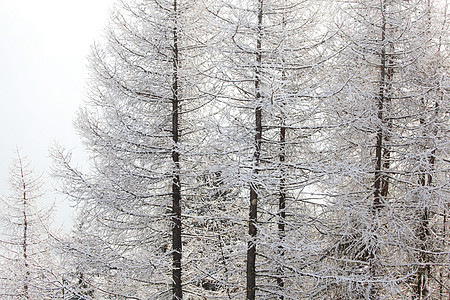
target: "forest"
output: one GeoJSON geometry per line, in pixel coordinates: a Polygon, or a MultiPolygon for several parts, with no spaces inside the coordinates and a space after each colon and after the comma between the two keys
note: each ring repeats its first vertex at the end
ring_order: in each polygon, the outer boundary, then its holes
{"type": "Polygon", "coordinates": [[[58,190],[77,208],[72,232],[61,234],[50,231],[50,212],[34,204],[42,195],[42,182],[19,152],[11,170],[11,195],[1,197],[0,272],[0,299],[60,299],[81,300],[104,299],[279,299],[417,299],[450,299],[450,241],[449,236],[450,152],[450,36],[447,0],[124,0],[116,2],[102,38],[92,46],[89,64],[88,94],[76,117],[75,127],[89,156],[86,169],[71,162],[71,153],[62,146],[52,146],[52,177],[58,190]]]}

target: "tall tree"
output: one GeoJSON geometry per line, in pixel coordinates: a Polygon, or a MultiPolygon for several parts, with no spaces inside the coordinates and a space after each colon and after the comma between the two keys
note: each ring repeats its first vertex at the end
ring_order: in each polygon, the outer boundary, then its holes
{"type": "Polygon", "coordinates": [[[43,182],[41,176],[35,175],[28,159],[22,156],[17,149],[16,156],[10,169],[10,180],[12,195],[1,198],[2,218],[1,246],[0,253],[2,262],[1,291],[2,297],[26,299],[33,299],[51,297],[58,286],[57,282],[58,278],[54,278],[52,273],[54,269],[49,256],[54,255],[51,250],[50,236],[48,232],[51,215],[51,210],[43,208],[41,200],[43,195],[42,186],[43,182]]]}
{"type": "Polygon", "coordinates": [[[80,297],[168,298],[325,299],[430,298],[447,296],[448,237],[448,37],[445,16],[438,13],[439,5],[429,0],[378,0],[324,1],[264,0],[233,1],[140,0],[121,4],[113,13],[105,44],[93,47],[92,61],[91,96],[80,113],[77,126],[91,155],[91,170],[85,174],[70,166],[70,158],[64,151],[55,149],[56,174],[63,180],[63,191],[80,205],[77,232],[64,248],[73,258],[67,287],[80,297]]]}
{"type": "MultiPolygon", "coordinates": [[[[326,259],[332,258],[325,265],[336,263],[337,269],[328,269],[340,280],[329,285],[333,297],[367,298],[375,299],[381,295],[385,297],[408,297],[404,284],[413,278],[415,271],[413,250],[416,238],[411,232],[410,216],[417,216],[412,204],[412,186],[417,186],[417,177],[410,154],[415,152],[413,144],[421,144],[416,125],[422,123],[417,118],[423,90],[419,83],[417,68],[421,69],[427,63],[421,59],[431,48],[427,14],[427,1],[346,1],[341,3],[344,24],[341,29],[344,44],[348,45],[339,57],[343,61],[333,66],[337,78],[346,83],[341,92],[328,103],[332,111],[331,124],[335,124],[328,150],[334,161],[329,163],[330,171],[328,194],[330,199],[325,222],[335,227],[329,231],[334,241],[326,252],[326,259]],[[411,179],[411,174],[415,174],[416,184],[411,179]]],[[[446,127],[442,121],[433,124],[446,127]]],[[[427,76],[435,76],[427,70],[427,76]]]]}
{"type": "Polygon", "coordinates": [[[234,173],[224,170],[225,181],[234,183],[239,189],[240,198],[246,202],[248,212],[247,223],[248,239],[245,253],[246,273],[246,298],[251,299],[265,296],[283,299],[285,295],[296,297],[301,289],[300,278],[290,258],[300,254],[297,238],[306,232],[307,209],[301,191],[309,184],[306,159],[307,155],[300,150],[311,140],[317,120],[314,113],[316,102],[312,100],[317,82],[312,75],[323,59],[317,45],[326,39],[324,32],[311,30],[319,19],[319,7],[316,2],[274,1],[218,2],[209,8],[215,19],[215,23],[220,33],[218,45],[220,50],[215,58],[217,70],[216,77],[224,87],[218,97],[223,103],[227,120],[221,124],[218,134],[225,142],[226,148],[221,152],[233,154],[228,156],[234,163],[223,163],[234,169],[234,173]],[[290,289],[284,287],[285,278],[289,278],[290,289]],[[288,274],[283,274],[283,269],[290,270],[288,274]],[[285,206],[289,200],[289,211],[285,206]],[[284,255],[284,251],[290,251],[289,255],[284,255]]]}
{"type": "Polygon", "coordinates": [[[417,63],[413,64],[409,71],[412,86],[416,89],[415,95],[408,102],[411,112],[408,121],[409,136],[405,141],[404,166],[405,174],[402,178],[408,193],[405,198],[406,206],[403,211],[411,216],[408,220],[408,225],[415,230],[414,238],[409,245],[414,255],[411,262],[415,267],[415,277],[411,284],[413,294],[417,299],[438,298],[446,298],[442,287],[449,283],[442,277],[444,268],[439,265],[448,265],[445,261],[448,255],[444,255],[448,248],[448,242],[441,243],[445,238],[445,220],[448,213],[445,202],[448,197],[448,175],[446,171],[448,164],[445,160],[447,144],[441,141],[448,140],[448,124],[445,120],[445,112],[448,101],[448,94],[445,90],[449,83],[448,73],[445,69],[445,65],[448,60],[448,38],[448,31],[447,16],[448,3],[428,0],[416,4],[422,13],[422,19],[418,19],[418,26],[423,33],[421,38],[423,46],[418,48],[417,63]]]}
{"type": "Polygon", "coordinates": [[[97,282],[99,290],[135,297],[158,297],[170,293],[175,300],[183,297],[182,271],[183,221],[182,208],[189,199],[188,194],[194,187],[198,165],[196,160],[201,161],[202,154],[195,141],[203,136],[201,117],[206,110],[203,95],[198,92],[198,75],[201,69],[199,40],[192,35],[200,27],[197,1],[154,1],[122,2],[114,12],[108,29],[107,42],[102,46],[94,46],[91,58],[92,79],[90,99],[80,113],[77,126],[90,153],[93,167],[90,174],[83,174],[69,166],[65,153],[55,150],[55,159],[59,170],[55,172],[65,181],[65,191],[83,206],[83,222],[95,221],[101,229],[92,233],[92,242],[97,239],[96,252],[99,256],[91,266],[99,270],[108,270],[102,281],[111,281],[112,285],[101,288],[102,282],[97,282]],[[122,278],[127,278],[127,287],[118,292],[113,283],[122,278]]]}

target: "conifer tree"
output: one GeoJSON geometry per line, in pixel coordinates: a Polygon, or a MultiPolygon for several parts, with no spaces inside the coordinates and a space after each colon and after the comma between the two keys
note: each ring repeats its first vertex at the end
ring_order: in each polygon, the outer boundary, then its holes
{"type": "Polygon", "coordinates": [[[191,34],[200,28],[197,1],[155,1],[122,2],[114,11],[108,29],[106,43],[94,46],[90,60],[92,73],[90,98],[80,112],[77,122],[77,127],[90,154],[92,170],[84,174],[69,165],[67,154],[60,150],[55,150],[56,173],[64,182],[64,191],[82,206],[80,222],[98,225],[97,230],[88,229],[90,243],[96,256],[86,261],[101,277],[97,283],[97,293],[107,293],[130,297],[160,297],[171,294],[174,300],[183,298],[182,268],[183,260],[183,221],[182,207],[190,200],[189,193],[194,187],[202,155],[196,141],[202,138],[202,112],[205,108],[205,99],[199,92],[198,84],[201,67],[199,39],[191,34]],[[117,291],[121,279],[126,279],[124,287],[117,291]]]}
{"type": "MultiPolygon", "coordinates": [[[[421,152],[419,156],[430,157],[429,153],[443,150],[445,146],[436,144],[417,150],[416,146],[423,143],[424,139],[420,132],[421,117],[433,118],[432,109],[423,110],[421,96],[426,94],[417,75],[432,78],[434,71],[416,72],[431,61],[422,58],[434,48],[430,34],[427,1],[348,1],[340,3],[344,24],[341,29],[343,43],[349,46],[339,56],[342,62],[332,66],[337,78],[346,83],[340,93],[330,99],[331,124],[335,126],[330,132],[330,141],[327,147],[331,158],[329,169],[328,205],[324,221],[331,226],[328,230],[332,241],[325,253],[326,266],[336,281],[327,280],[328,291],[333,297],[375,299],[379,297],[410,297],[407,285],[422,268],[414,264],[414,254],[419,247],[416,240],[423,240],[423,234],[411,234],[412,219],[423,220],[415,210],[417,184],[418,164],[411,159],[414,153],[421,152]],[[336,263],[336,268],[329,267],[336,263]]],[[[424,206],[442,205],[443,198],[427,199],[424,206]]],[[[427,174],[445,172],[445,161],[440,159],[441,164],[436,170],[428,169],[427,174]]],[[[436,118],[432,126],[446,127],[445,122],[436,118]]],[[[446,194],[445,184],[439,188],[440,193],[446,194]]],[[[435,85],[431,90],[440,89],[435,85]]]]}
{"type": "Polygon", "coordinates": [[[219,1],[208,9],[215,20],[220,35],[217,39],[216,78],[223,86],[223,90],[217,96],[224,104],[223,110],[228,118],[222,125],[218,134],[226,146],[221,153],[233,153],[226,158],[233,162],[223,162],[233,170],[223,170],[224,180],[239,189],[240,200],[238,204],[247,208],[248,238],[245,254],[241,252],[246,264],[246,298],[253,299],[260,297],[299,297],[302,289],[297,269],[299,260],[290,258],[301,256],[297,239],[306,233],[309,206],[303,200],[308,197],[300,192],[310,184],[308,166],[312,158],[304,151],[318,125],[315,113],[317,102],[313,96],[319,80],[313,77],[325,55],[318,50],[318,45],[327,39],[325,32],[313,32],[313,25],[319,22],[319,6],[316,2],[298,3],[294,1],[269,1],[223,2],[219,1]]]}
{"type": "Polygon", "coordinates": [[[1,297],[7,299],[34,299],[51,297],[57,295],[59,277],[55,274],[57,265],[49,258],[55,254],[51,248],[52,244],[48,230],[51,216],[51,210],[43,208],[42,198],[44,194],[42,188],[43,182],[41,176],[35,175],[28,159],[20,154],[18,149],[10,171],[11,196],[1,197],[1,204],[2,212],[1,216],[2,226],[0,245],[0,256],[2,263],[1,267],[0,292],[1,297]]]}

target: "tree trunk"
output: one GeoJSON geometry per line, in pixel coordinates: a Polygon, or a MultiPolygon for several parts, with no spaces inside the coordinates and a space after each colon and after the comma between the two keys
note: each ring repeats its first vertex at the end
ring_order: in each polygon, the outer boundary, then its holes
{"type": "Polygon", "coordinates": [[[182,300],[182,282],[181,277],[182,269],[181,265],[182,251],[181,222],[181,207],[180,203],[181,199],[181,187],[179,171],[180,169],[180,156],[178,147],[179,137],[179,113],[180,106],[178,84],[178,71],[179,61],[177,15],[177,0],[174,0],[173,9],[174,14],[173,43],[173,58],[172,105],[172,135],[173,141],[172,158],[174,166],[173,172],[172,195],[172,223],[173,221],[172,234],[173,262],[172,274],[173,276],[173,300],[182,300]]]}
{"type": "Polygon", "coordinates": [[[20,156],[19,155],[20,170],[23,192],[23,242],[22,247],[24,263],[24,270],[25,272],[23,284],[23,297],[26,299],[30,299],[29,294],[29,288],[28,283],[30,275],[28,260],[28,219],[27,204],[28,206],[27,199],[27,185],[26,185],[24,172],[20,156]]]}
{"type": "Polygon", "coordinates": [[[250,196],[249,219],[249,231],[250,239],[248,243],[247,258],[247,300],[254,300],[256,296],[256,249],[255,240],[257,233],[256,223],[257,221],[257,204],[258,200],[257,187],[257,176],[260,159],[262,132],[262,118],[261,99],[262,99],[260,90],[261,84],[262,52],[261,54],[262,40],[262,18],[263,14],[262,10],[263,6],[263,0],[258,0],[258,20],[256,48],[256,57],[255,80],[254,84],[256,93],[255,98],[256,105],[255,112],[255,128],[256,130],[254,143],[255,149],[253,160],[254,164],[253,175],[253,182],[250,183],[250,196]]]}
{"type": "MultiPolygon", "coordinates": [[[[286,158],[286,117],[284,111],[284,103],[281,103],[282,109],[280,116],[280,123],[279,140],[280,144],[279,149],[280,176],[279,187],[278,219],[278,234],[280,242],[279,250],[280,252],[280,257],[284,256],[285,252],[284,248],[282,244],[285,238],[286,232],[285,234],[286,214],[285,210],[286,206],[286,178],[287,172],[284,165],[286,158]]],[[[278,275],[277,280],[277,284],[281,293],[278,297],[279,300],[284,300],[284,292],[283,294],[285,284],[283,279],[284,273],[283,265],[281,263],[277,271],[278,275]]],[[[283,83],[286,81],[286,72],[283,68],[281,75],[281,79],[283,83]]],[[[282,24],[284,30],[286,27],[286,21],[285,16],[283,13],[282,24]]],[[[285,66],[285,61],[283,57],[282,61],[285,66]]]]}
{"type": "MultiPolygon", "coordinates": [[[[419,267],[417,271],[417,276],[416,293],[417,299],[424,299],[428,298],[430,292],[429,287],[429,281],[431,269],[429,264],[430,258],[427,250],[428,250],[429,237],[432,235],[429,227],[430,213],[426,204],[421,213],[421,217],[418,235],[420,244],[418,248],[422,251],[419,255],[419,267]]],[[[419,176],[418,182],[422,187],[431,186],[433,179],[432,173],[435,165],[435,150],[432,150],[430,155],[427,158],[427,163],[430,167],[429,170],[421,169],[421,173],[419,176]]],[[[428,28],[431,28],[431,4],[430,0],[427,0],[427,6],[428,28]]],[[[427,127],[426,116],[424,116],[419,119],[420,124],[422,128],[427,127]]],[[[436,99],[434,110],[435,116],[433,117],[437,118],[439,106],[438,102],[436,99]]],[[[422,104],[424,111],[427,111],[425,99],[422,97],[422,104]]],[[[425,141],[427,140],[426,135],[427,130],[424,130],[423,137],[425,141]]],[[[426,151],[427,146],[425,144],[423,149],[420,150],[426,151]]],[[[427,32],[430,37],[432,32],[427,32]]],[[[432,134],[435,134],[434,130],[432,134]]]]}
{"type": "Polygon", "coordinates": [[[376,162],[375,167],[374,192],[373,211],[375,212],[379,210],[382,206],[384,200],[382,196],[387,195],[387,183],[382,171],[383,161],[383,156],[388,156],[388,154],[382,152],[387,150],[383,142],[385,138],[385,128],[384,111],[387,100],[387,96],[391,78],[389,78],[391,72],[388,65],[389,59],[386,53],[386,10],[386,4],[383,0],[381,5],[382,23],[381,42],[382,46],[380,58],[380,89],[377,98],[377,116],[379,121],[376,138],[375,155],[376,162]],[[384,183],[384,189],[382,188],[384,183]]]}
{"type": "MultiPolygon", "coordinates": [[[[386,144],[390,139],[387,131],[392,125],[391,121],[386,121],[384,114],[390,103],[390,94],[392,86],[393,66],[393,62],[390,53],[386,53],[388,48],[391,52],[394,49],[392,43],[388,41],[387,34],[387,22],[386,18],[388,1],[382,0],[380,5],[381,13],[381,35],[380,72],[379,91],[376,98],[377,109],[378,127],[376,136],[375,155],[375,161],[374,196],[372,206],[373,222],[378,222],[378,215],[388,194],[388,180],[384,171],[390,167],[390,152],[386,144]]],[[[377,273],[377,264],[374,260],[376,259],[376,246],[371,246],[367,257],[370,267],[370,276],[374,279],[377,273]]],[[[368,292],[370,299],[377,299],[377,290],[370,283],[368,292]]],[[[373,232],[374,240],[377,235],[373,232]]],[[[376,223],[371,225],[377,227],[376,223]]],[[[378,243],[376,240],[372,243],[378,243]]]]}
{"type": "MultiPolygon", "coordinates": [[[[419,257],[419,267],[417,271],[417,275],[416,294],[419,299],[426,299],[429,295],[430,292],[429,287],[429,280],[431,269],[430,265],[429,248],[429,238],[431,237],[430,222],[430,213],[426,205],[420,212],[420,223],[418,231],[418,236],[420,244],[418,248],[421,250],[419,257]]],[[[429,166],[429,170],[421,168],[421,174],[419,175],[418,182],[422,187],[431,187],[433,180],[432,172],[435,170],[435,150],[432,150],[427,159],[427,163],[429,166]]],[[[426,127],[427,125],[424,115],[419,121],[422,127],[426,127]]],[[[437,118],[438,109],[439,107],[437,101],[435,103],[435,117],[437,118]]],[[[423,98],[422,100],[422,104],[425,111],[426,111],[426,104],[423,98]]],[[[427,147],[426,145],[420,150],[425,151],[427,147]]],[[[426,134],[422,137],[426,140],[426,134]]]]}
{"type": "MultiPolygon", "coordinates": [[[[286,172],[284,169],[284,164],[286,156],[285,150],[286,136],[286,130],[284,117],[283,114],[281,118],[280,137],[280,151],[279,158],[281,173],[279,192],[278,223],[278,233],[281,244],[285,237],[285,222],[286,214],[285,210],[286,206],[286,192],[285,188],[286,178],[286,172]]],[[[283,268],[284,267],[280,266],[278,271],[277,284],[282,292],[284,287],[283,272],[283,268]]],[[[279,245],[280,256],[284,256],[284,249],[282,245],[279,245]]],[[[284,296],[281,294],[279,297],[280,300],[284,300],[284,296]]]]}

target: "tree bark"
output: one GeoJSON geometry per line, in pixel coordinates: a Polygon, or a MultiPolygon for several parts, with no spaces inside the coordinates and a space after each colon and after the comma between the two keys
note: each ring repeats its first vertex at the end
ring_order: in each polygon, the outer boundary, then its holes
{"type": "Polygon", "coordinates": [[[178,147],[179,137],[179,109],[180,109],[178,73],[179,61],[178,36],[177,18],[177,0],[174,0],[173,7],[174,19],[172,61],[173,59],[172,88],[172,136],[173,140],[172,159],[174,165],[173,169],[172,196],[172,220],[173,224],[172,231],[173,265],[172,271],[173,283],[173,300],[182,300],[182,281],[181,277],[182,271],[181,261],[182,255],[182,245],[181,228],[182,224],[181,219],[181,207],[180,203],[181,199],[181,185],[179,172],[180,168],[180,155],[178,147]]]}
{"type": "Polygon", "coordinates": [[[20,170],[22,183],[23,193],[23,243],[22,245],[23,249],[24,269],[25,273],[23,285],[23,295],[25,299],[30,299],[29,294],[29,290],[28,283],[30,275],[28,260],[28,216],[27,207],[28,203],[27,198],[27,194],[26,192],[27,188],[25,180],[25,177],[20,157],[19,155],[19,160],[21,168],[20,170]]]}
{"type": "MultiPolygon", "coordinates": [[[[428,242],[431,232],[429,225],[430,217],[430,213],[426,205],[421,212],[421,217],[418,234],[421,252],[419,256],[419,266],[417,273],[416,296],[420,299],[424,299],[428,298],[430,292],[429,287],[429,280],[431,269],[430,264],[429,266],[430,258],[428,252],[428,242]]],[[[429,166],[429,170],[421,169],[421,173],[419,176],[418,183],[423,187],[432,185],[433,178],[432,174],[435,164],[435,150],[432,150],[430,154],[427,157],[427,163],[429,166]]],[[[431,28],[431,4],[430,0],[427,0],[427,6],[428,28],[431,28]]],[[[419,120],[421,127],[427,127],[426,116],[422,116],[419,120]]],[[[435,116],[433,117],[437,118],[439,107],[438,101],[435,100],[434,110],[435,116]]],[[[427,111],[425,99],[422,97],[422,103],[424,111],[427,111]]],[[[424,130],[423,138],[426,140],[426,130],[424,130]]],[[[426,150],[427,146],[425,145],[423,150],[426,150]]],[[[431,31],[427,33],[431,36],[431,31]]],[[[432,134],[435,134],[434,130],[432,134]]]]}
{"type": "MultiPolygon", "coordinates": [[[[279,192],[278,219],[278,233],[281,244],[285,237],[285,232],[286,214],[285,210],[286,206],[286,192],[285,188],[286,178],[286,172],[283,165],[285,161],[286,157],[285,149],[286,137],[286,130],[284,117],[283,114],[281,118],[280,137],[280,150],[279,159],[281,172],[279,192]]],[[[284,287],[283,272],[283,268],[284,267],[280,266],[278,271],[277,284],[281,291],[282,291],[284,287]]],[[[279,245],[280,256],[284,256],[284,249],[282,245],[279,245]]],[[[284,296],[281,294],[279,297],[280,300],[284,300],[284,296]]]]}
{"type": "MultiPolygon", "coordinates": [[[[428,208],[426,205],[420,212],[420,224],[418,230],[418,236],[420,244],[418,248],[421,250],[419,257],[419,267],[417,271],[417,283],[415,288],[418,299],[426,299],[429,295],[430,292],[429,287],[429,280],[431,269],[430,265],[429,246],[428,247],[429,239],[432,234],[430,227],[430,213],[428,208]]],[[[430,154],[427,157],[427,163],[430,169],[421,168],[421,174],[419,174],[418,183],[423,187],[432,187],[433,178],[432,174],[435,168],[435,150],[432,150],[430,154]]],[[[426,127],[427,123],[424,116],[419,120],[421,127],[426,127]]],[[[438,108],[439,108],[437,100],[435,103],[435,116],[437,119],[438,108]]],[[[426,104],[423,98],[422,100],[422,104],[425,111],[426,111],[426,104]]],[[[424,146],[422,151],[426,151],[427,146],[424,146]]],[[[422,136],[426,141],[426,133],[422,136]]]]}
{"type": "Polygon", "coordinates": [[[382,207],[383,198],[383,194],[387,194],[387,185],[384,192],[382,189],[382,185],[385,180],[382,170],[383,160],[383,151],[385,147],[383,142],[385,138],[384,135],[385,128],[384,112],[386,101],[386,96],[388,91],[389,81],[388,58],[386,52],[386,11],[386,2],[382,1],[381,7],[382,21],[381,43],[382,45],[380,59],[380,89],[377,98],[377,108],[378,126],[376,138],[375,155],[376,162],[375,167],[374,192],[373,211],[376,212],[382,207]]]}
{"type": "MultiPolygon", "coordinates": [[[[378,222],[378,217],[380,210],[384,207],[384,202],[388,194],[388,180],[384,171],[390,167],[390,151],[385,143],[390,140],[387,130],[392,126],[391,121],[386,121],[384,114],[388,107],[390,100],[390,94],[392,86],[393,64],[391,53],[387,53],[388,48],[392,52],[393,46],[387,37],[387,22],[386,17],[388,6],[387,1],[382,0],[380,4],[381,14],[381,35],[380,72],[379,91],[376,98],[378,125],[376,137],[375,154],[374,188],[373,201],[371,209],[374,218],[372,222],[378,222]]],[[[370,268],[370,277],[375,278],[377,273],[376,252],[376,247],[371,247],[367,256],[370,268]]],[[[373,285],[369,283],[369,295],[370,299],[377,299],[377,292],[373,285]]],[[[374,239],[373,243],[377,243],[377,235],[373,233],[374,239]]],[[[374,228],[378,225],[373,224],[374,228]]]]}
{"type": "Polygon", "coordinates": [[[262,97],[260,92],[261,82],[262,54],[261,50],[262,46],[262,34],[263,0],[258,0],[258,21],[257,30],[256,53],[255,81],[254,84],[256,93],[255,98],[256,105],[255,112],[255,128],[256,130],[254,142],[255,150],[253,157],[254,168],[253,171],[253,182],[250,183],[250,196],[249,219],[249,231],[250,239],[248,243],[247,258],[247,300],[254,300],[256,296],[256,249],[255,240],[257,233],[256,223],[257,221],[257,204],[258,200],[257,187],[257,180],[258,169],[260,162],[262,131],[262,114],[261,101],[262,97]]]}

